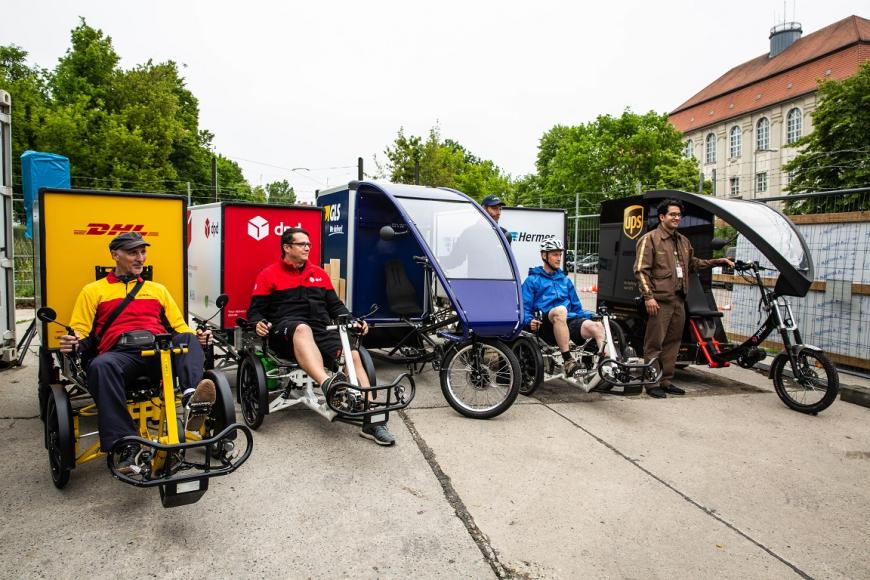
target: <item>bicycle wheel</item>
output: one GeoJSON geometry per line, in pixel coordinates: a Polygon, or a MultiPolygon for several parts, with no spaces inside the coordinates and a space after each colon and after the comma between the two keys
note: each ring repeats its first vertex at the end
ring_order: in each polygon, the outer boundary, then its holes
{"type": "Polygon", "coordinates": [[[68,483],[70,476],[70,470],[69,457],[72,452],[73,441],[72,420],[68,400],[64,395],[59,405],[54,396],[50,396],[46,404],[45,440],[49,458],[49,464],[53,483],[57,489],[62,489],[68,483]]]}
{"type": "Polygon", "coordinates": [[[268,408],[268,397],[265,372],[262,365],[256,356],[248,354],[243,357],[237,372],[238,398],[245,424],[255,430],[261,425],[268,408]]]}
{"type": "Polygon", "coordinates": [[[481,339],[474,341],[464,341],[448,349],[440,373],[441,389],[448,403],[459,413],[470,418],[486,419],[494,417],[502,413],[512,405],[518,395],[521,382],[519,362],[513,352],[501,341],[488,339],[481,339]]]}
{"type": "Polygon", "coordinates": [[[532,394],[538,388],[542,381],[544,372],[543,367],[543,357],[540,349],[534,339],[526,336],[522,336],[511,344],[511,349],[517,358],[520,368],[521,381],[519,391],[519,393],[528,396],[532,394]]]}
{"type": "Polygon", "coordinates": [[[788,356],[778,356],[773,362],[771,375],[776,392],[785,405],[794,410],[805,413],[816,414],[830,406],[836,398],[839,388],[838,372],[832,362],[821,352],[804,350],[797,357],[798,369],[792,369],[794,376],[786,376],[785,369],[791,366],[788,356]]]}

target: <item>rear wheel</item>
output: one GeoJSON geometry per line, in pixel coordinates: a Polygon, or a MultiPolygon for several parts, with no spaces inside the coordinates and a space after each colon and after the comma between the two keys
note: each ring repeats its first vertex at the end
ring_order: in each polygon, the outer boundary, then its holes
{"type": "Polygon", "coordinates": [[[537,343],[534,339],[527,336],[521,336],[511,344],[511,349],[518,361],[520,368],[521,383],[520,384],[519,393],[529,397],[538,388],[542,381],[544,373],[542,352],[537,343]]]}
{"type": "Polygon", "coordinates": [[[774,360],[771,371],[771,375],[776,392],[785,405],[794,410],[805,413],[815,414],[829,407],[836,398],[839,388],[838,372],[832,362],[820,351],[803,350],[797,357],[797,369],[791,369],[794,376],[787,376],[786,369],[791,367],[788,356],[779,356],[774,360]]]}
{"type": "Polygon", "coordinates": [[[49,459],[49,463],[53,484],[59,489],[63,488],[68,483],[70,475],[69,455],[73,445],[72,420],[68,399],[65,395],[60,397],[65,400],[58,403],[55,396],[49,396],[46,407],[45,436],[49,459]]]}
{"type": "Polygon", "coordinates": [[[481,339],[474,341],[465,341],[448,349],[440,373],[441,389],[448,403],[459,413],[470,418],[486,419],[494,417],[502,413],[512,405],[518,395],[521,382],[519,362],[513,352],[499,340],[481,339]]]}
{"type": "Polygon", "coordinates": [[[245,424],[250,428],[255,430],[261,425],[268,407],[268,397],[265,372],[259,359],[254,354],[247,354],[242,359],[237,371],[238,399],[245,424]]]}

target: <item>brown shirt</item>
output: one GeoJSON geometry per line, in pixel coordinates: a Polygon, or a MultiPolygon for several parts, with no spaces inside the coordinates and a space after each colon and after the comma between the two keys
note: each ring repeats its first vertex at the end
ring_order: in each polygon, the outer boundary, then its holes
{"type": "Polygon", "coordinates": [[[660,224],[657,228],[645,234],[638,240],[634,272],[644,301],[654,297],[657,301],[670,301],[679,297],[684,299],[688,292],[688,273],[712,267],[716,260],[704,260],[694,257],[693,249],[688,239],[678,232],[671,234],[660,224]],[[677,277],[677,263],[682,266],[682,278],[677,277]]]}

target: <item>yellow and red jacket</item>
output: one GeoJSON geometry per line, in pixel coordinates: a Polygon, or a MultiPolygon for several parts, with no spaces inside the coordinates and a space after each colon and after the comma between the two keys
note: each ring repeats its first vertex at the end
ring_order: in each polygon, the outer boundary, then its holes
{"type": "Polygon", "coordinates": [[[180,310],[166,287],[156,282],[146,281],[134,298],[111,324],[109,328],[103,329],[105,321],[118,305],[134,287],[138,278],[125,283],[110,272],[106,277],[86,285],[79,294],[73,310],[70,325],[82,340],[96,332],[103,332],[97,350],[100,354],[112,348],[122,333],[133,330],[148,330],[155,334],[171,332],[180,333],[193,333],[186,323],[180,310]]]}

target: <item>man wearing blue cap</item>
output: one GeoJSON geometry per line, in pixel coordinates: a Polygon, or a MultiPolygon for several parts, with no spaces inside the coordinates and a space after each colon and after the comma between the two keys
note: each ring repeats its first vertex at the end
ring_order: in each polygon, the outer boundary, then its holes
{"type": "MultiPolygon", "coordinates": [[[[497,195],[488,195],[482,200],[481,205],[490,217],[498,224],[501,214],[502,208],[506,205],[497,195]]],[[[510,245],[512,241],[512,235],[507,229],[499,225],[500,229],[509,243],[510,245]]]]}

